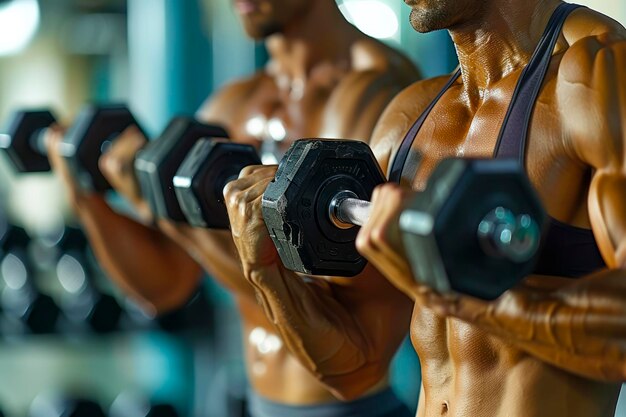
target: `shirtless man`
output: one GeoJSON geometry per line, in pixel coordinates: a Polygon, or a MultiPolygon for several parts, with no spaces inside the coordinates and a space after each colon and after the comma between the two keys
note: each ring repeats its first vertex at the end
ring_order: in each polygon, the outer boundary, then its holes
{"type": "MultiPolygon", "coordinates": [[[[367,280],[380,272],[415,301],[411,327],[412,342],[422,362],[422,388],[417,416],[518,417],[612,417],[622,380],[626,380],[626,68],[626,30],[616,22],[588,8],[574,9],[556,0],[409,0],[412,24],[419,32],[448,28],[456,47],[461,67],[447,86],[448,76],[419,82],[399,94],[385,111],[373,135],[372,145],[379,161],[396,184],[389,183],[376,190],[370,220],[359,232],[357,246],[373,267],[355,280],[367,280]],[[515,157],[523,163],[552,219],[535,273],[492,303],[465,296],[439,295],[415,281],[398,232],[399,214],[410,192],[403,188],[423,189],[430,173],[441,159],[463,155],[470,157],[515,157]],[[549,26],[556,43],[544,42],[532,64],[546,63],[546,75],[534,80],[522,72],[549,26]],[[405,140],[409,153],[398,151],[405,140]],[[536,90],[537,98],[524,95],[536,90]]],[[[233,235],[242,258],[243,268],[291,351],[327,385],[341,394],[360,394],[384,375],[372,371],[369,365],[382,362],[386,356],[377,349],[381,329],[367,326],[367,314],[340,300],[342,287],[324,292],[283,268],[262,225],[259,197],[273,176],[274,168],[249,168],[237,182],[230,183],[226,190],[233,235]],[[320,331],[324,334],[324,344],[318,343],[320,331]]]]}
{"type": "MultiPolygon", "coordinates": [[[[362,33],[345,20],[333,0],[236,0],[234,6],[248,34],[255,39],[264,39],[271,58],[266,70],[217,91],[198,112],[198,119],[208,123],[218,123],[226,127],[234,141],[258,143],[267,136],[284,140],[274,156],[278,158],[291,139],[307,136],[347,137],[368,140],[379,115],[395,95],[419,77],[412,63],[399,53],[362,33]]],[[[202,268],[232,291],[243,320],[246,359],[249,378],[255,395],[250,398],[253,416],[298,416],[302,413],[309,415],[342,416],[347,415],[378,416],[388,412],[401,417],[409,412],[387,388],[386,380],[369,389],[374,396],[343,405],[288,352],[255,297],[255,293],[242,274],[239,259],[229,232],[198,229],[157,219],[158,230],[115,213],[100,196],[86,193],[77,187],[56,151],[58,138],[51,138],[50,152],[54,167],[60,173],[68,187],[71,200],[102,266],[119,285],[149,308],[163,313],[182,307],[199,287],[202,268]]],[[[132,157],[146,141],[135,131],[126,131],[114,144],[110,152],[101,159],[101,168],[113,186],[132,202],[147,223],[154,221],[146,203],[142,200],[132,173],[132,157]]],[[[407,317],[387,335],[388,355],[392,356],[407,331],[411,301],[382,278],[371,290],[384,295],[381,317],[407,317]]]]}

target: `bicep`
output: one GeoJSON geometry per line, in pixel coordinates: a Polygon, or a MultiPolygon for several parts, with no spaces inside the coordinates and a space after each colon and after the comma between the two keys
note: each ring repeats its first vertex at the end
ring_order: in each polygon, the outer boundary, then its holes
{"type": "Polygon", "coordinates": [[[590,218],[598,245],[609,268],[626,268],[626,173],[624,169],[616,170],[604,169],[595,173],[591,186],[589,197],[590,218]]]}
{"type": "Polygon", "coordinates": [[[574,97],[574,107],[580,109],[580,118],[568,120],[579,129],[574,132],[577,151],[583,161],[592,167],[594,171],[588,200],[591,221],[599,247],[609,267],[616,268],[626,268],[626,74],[623,70],[626,66],[626,41],[621,40],[609,43],[595,52],[589,61],[584,90],[577,86],[578,95],[574,97]]]}

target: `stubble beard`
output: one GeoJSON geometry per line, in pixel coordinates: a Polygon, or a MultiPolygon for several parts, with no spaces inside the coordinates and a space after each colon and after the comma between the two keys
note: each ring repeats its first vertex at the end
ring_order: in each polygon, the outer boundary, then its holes
{"type": "Polygon", "coordinates": [[[449,11],[444,8],[439,2],[431,7],[425,8],[415,8],[411,10],[410,17],[410,22],[415,31],[421,33],[425,33],[448,28],[450,21],[449,11]]]}

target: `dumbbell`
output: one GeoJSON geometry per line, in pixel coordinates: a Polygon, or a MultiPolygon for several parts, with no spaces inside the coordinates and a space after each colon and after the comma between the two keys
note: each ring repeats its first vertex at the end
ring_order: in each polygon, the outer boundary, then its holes
{"type": "MultiPolygon", "coordinates": [[[[134,125],[140,128],[138,123],[125,106],[86,106],[80,113],[75,122],[67,131],[62,142],[62,153],[67,157],[70,169],[81,186],[101,192],[111,188],[98,169],[98,159],[110,144],[111,140],[127,128],[134,125]]],[[[5,149],[15,168],[20,172],[46,172],[50,170],[45,139],[47,129],[52,125],[57,123],[56,117],[48,110],[20,111],[15,113],[10,121],[7,133],[0,136],[0,147],[5,149]]]]}
{"type": "MultiPolygon", "coordinates": [[[[135,173],[144,196],[156,216],[177,221],[185,220],[171,185],[172,177],[187,153],[198,139],[204,137],[229,137],[224,129],[218,126],[205,125],[187,117],[178,117],[173,119],[161,135],[153,141],[148,143],[135,157],[135,173]]],[[[128,108],[122,105],[86,106],[79,115],[76,121],[67,132],[61,143],[61,153],[67,160],[70,171],[82,187],[100,192],[110,189],[110,185],[99,170],[98,162],[100,157],[115,137],[132,125],[141,128],[128,108]]],[[[25,172],[38,172],[50,170],[44,141],[46,129],[57,121],[50,111],[21,111],[16,113],[11,120],[6,134],[0,135],[0,148],[4,148],[18,171],[25,172]]]]}
{"type": "MultiPolygon", "coordinates": [[[[416,278],[442,292],[454,291],[486,299],[494,299],[530,273],[534,265],[546,216],[541,204],[522,168],[515,160],[484,160],[450,159],[439,164],[429,179],[426,189],[413,197],[402,215],[401,226],[407,254],[414,269],[416,278]]],[[[374,188],[386,180],[368,145],[359,141],[327,140],[301,140],[294,143],[281,162],[274,180],[269,185],[262,198],[262,211],[269,232],[285,267],[298,272],[314,275],[355,276],[363,270],[367,262],[357,251],[354,244],[359,226],[366,222],[370,214],[370,199],[374,188]]]]}
{"type": "Polygon", "coordinates": [[[25,230],[8,223],[4,217],[0,215],[0,270],[5,287],[0,300],[3,313],[10,323],[19,323],[20,331],[25,330],[31,333],[38,334],[52,333],[57,330],[57,325],[60,314],[59,307],[49,295],[43,293],[35,286],[27,254],[27,246],[30,240],[25,230]]]}
{"type": "Polygon", "coordinates": [[[179,414],[173,405],[165,403],[151,402],[147,400],[129,393],[121,393],[113,402],[109,411],[109,417],[178,417],[179,414]]]}
{"type": "Polygon", "coordinates": [[[201,227],[215,229],[229,229],[229,221],[223,195],[224,186],[231,180],[236,179],[243,168],[249,165],[260,165],[261,161],[254,147],[246,144],[234,143],[221,139],[202,139],[194,145],[176,173],[173,180],[173,186],[181,208],[189,224],[195,227],[201,227]]]}
{"type": "Polygon", "coordinates": [[[95,272],[89,253],[88,242],[82,230],[72,227],[66,227],[58,246],[60,253],[55,266],[56,275],[64,290],[60,305],[72,326],[97,333],[106,333],[118,330],[123,314],[123,310],[113,295],[102,292],[97,286],[94,278],[95,272]]]}
{"type": "Polygon", "coordinates": [[[79,396],[59,395],[49,396],[39,395],[33,400],[28,413],[28,417],[107,417],[99,403],[93,400],[79,396]]]}

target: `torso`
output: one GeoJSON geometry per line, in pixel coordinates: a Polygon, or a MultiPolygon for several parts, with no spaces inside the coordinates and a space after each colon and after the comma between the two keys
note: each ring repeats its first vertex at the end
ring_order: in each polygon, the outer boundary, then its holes
{"type": "MultiPolygon", "coordinates": [[[[498,338],[484,332],[470,324],[451,318],[443,318],[418,303],[415,307],[411,327],[412,342],[421,360],[423,383],[418,416],[519,417],[585,416],[606,417],[613,415],[619,387],[584,379],[547,364],[498,338]]],[[[571,123],[558,99],[562,62],[567,59],[569,45],[562,36],[556,49],[534,110],[527,140],[526,169],[541,198],[548,213],[554,218],[567,224],[589,229],[591,225],[586,199],[590,189],[590,169],[576,157],[569,132],[571,123]]],[[[462,80],[458,80],[439,100],[416,137],[402,179],[417,189],[423,189],[430,173],[439,161],[447,157],[459,156],[488,158],[493,155],[501,126],[522,69],[520,68],[494,84],[477,108],[469,108],[464,97],[462,80]],[[418,166],[417,154],[423,155],[418,166]]],[[[430,86],[415,86],[416,91],[429,91],[431,100],[446,82],[445,77],[430,82],[430,86]]],[[[413,107],[412,121],[417,119],[426,106],[413,107]]]]}
{"type": "MultiPolygon", "coordinates": [[[[337,66],[322,64],[313,70],[304,88],[300,92],[298,86],[288,86],[270,69],[255,75],[249,79],[232,86],[220,103],[211,103],[207,112],[200,111],[200,117],[208,121],[218,120],[225,124],[234,141],[258,144],[269,139],[267,134],[272,122],[283,126],[285,139],[277,144],[277,160],[295,139],[310,137],[323,137],[331,132],[331,137],[339,137],[346,132],[346,128],[331,126],[333,122],[327,123],[326,114],[339,102],[359,100],[367,102],[371,94],[372,107],[362,106],[360,111],[375,118],[369,122],[371,126],[360,124],[358,130],[348,131],[348,137],[368,140],[376,120],[388,101],[406,86],[418,79],[418,72],[400,53],[368,39],[361,51],[360,61],[385,66],[380,78],[384,86],[391,85],[384,97],[370,88],[374,84],[361,75],[375,68],[355,68],[349,59],[337,66]],[[346,88],[345,79],[353,76],[354,88],[346,88]],[[360,88],[364,90],[357,99],[348,95],[359,94],[354,90],[360,88]]],[[[238,276],[234,281],[214,273],[214,277],[233,292],[236,298],[243,323],[243,336],[248,376],[253,389],[260,395],[271,400],[287,404],[311,404],[338,401],[293,355],[289,354],[275,328],[267,319],[263,310],[257,302],[252,288],[238,276]]],[[[211,255],[215,256],[215,247],[208,231],[192,231],[201,263],[210,273],[212,262],[211,255]]]]}

